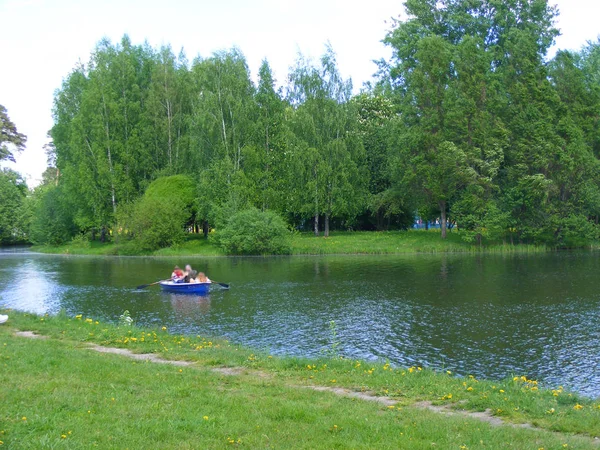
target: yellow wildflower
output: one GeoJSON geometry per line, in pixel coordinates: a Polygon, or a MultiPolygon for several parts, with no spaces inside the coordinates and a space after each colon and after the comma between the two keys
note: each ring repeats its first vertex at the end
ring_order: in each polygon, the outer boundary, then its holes
{"type": "Polygon", "coordinates": [[[575,410],[580,410],[584,408],[582,405],[578,404],[577,404],[572,408],[575,410]]]}
{"type": "Polygon", "coordinates": [[[470,386],[465,390],[470,391],[474,390],[472,389],[474,388],[470,386]]]}
{"type": "Polygon", "coordinates": [[[204,421],[205,420],[208,420],[210,418],[207,416],[203,416],[204,421]]]}
{"type": "Polygon", "coordinates": [[[164,331],[168,330],[167,329],[166,326],[163,326],[161,329],[164,331]]]}

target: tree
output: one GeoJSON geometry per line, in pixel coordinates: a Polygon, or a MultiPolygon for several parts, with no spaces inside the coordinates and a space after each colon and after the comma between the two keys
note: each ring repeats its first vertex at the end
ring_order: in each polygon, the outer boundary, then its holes
{"type": "Polygon", "coordinates": [[[0,161],[7,160],[15,162],[14,154],[10,147],[13,147],[18,153],[24,150],[27,138],[24,134],[18,132],[16,127],[9,117],[6,108],[0,104],[0,161]]]}
{"type": "Polygon", "coordinates": [[[4,169],[0,171],[0,245],[11,244],[23,242],[27,242],[29,238],[28,215],[26,209],[26,198],[28,194],[28,189],[26,184],[22,177],[17,173],[9,169],[4,169]]]}
{"type": "Polygon", "coordinates": [[[350,104],[351,80],[343,80],[338,70],[335,55],[331,47],[327,46],[326,51],[320,60],[320,66],[316,67],[301,57],[290,75],[289,100],[295,109],[292,116],[291,125],[296,141],[292,151],[298,171],[294,179],[301,182],[306,188],[295,188],[295,206],[299,212],[313,215],[315,236],[319,236],[319,215],[325,215],[324,236],[329,236],[330,218],[334,216],[353,219],[366,202],[366,177],[363,171],[364,149],[356,132],[358,116],[350,104]]]}

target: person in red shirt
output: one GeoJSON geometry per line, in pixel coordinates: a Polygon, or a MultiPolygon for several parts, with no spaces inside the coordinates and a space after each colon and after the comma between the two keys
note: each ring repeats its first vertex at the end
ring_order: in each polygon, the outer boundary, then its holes
{"type": "Polygon", "coordinates": [[[175,282],[182,282],[185,276],[184,275],[183,271],[177,266],[176,265],[171,276],[171,280],[175,282]]]}

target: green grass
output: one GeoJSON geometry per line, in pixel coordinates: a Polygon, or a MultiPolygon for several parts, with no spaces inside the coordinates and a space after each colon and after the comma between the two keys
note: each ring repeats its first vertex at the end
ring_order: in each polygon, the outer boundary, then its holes
{"type": "Polygon", "coordinates": [[[292,254],[391,254],[414,253],[487,252],[538,252],[547,250],[545,246],[522,245],[511,245],[500,243],[485,244],[481,247],[465,242],[458,231],[450,232],[445,240],[441,239],[439,230],[412,230],[408,231],[372,232],[334,232],[327,238],[321,237],[317,238],[311,233],[298,234],[292,242],[292,254]]]}
{"type": "MultiPolygon", "coordinates": [[[[353,254],[382,254],[479,252],[496,253],[525,253],[550,251],[551,247],[522,244],[512,245],[499,242],[487,243],[480,247],[464,241],[458,231],[449,232],[446,240],[441,240],[439,230],[412,230],[408,231],[374,232],[332,232],[328,238],[316,237],[311,233],[297,233],[292,236],[292,255],[353,254]]],[[[137,251],[131,242],[102,244],[98,242],[92,242],[88,245],[70,244],[56,247],[46,246],[34,246],[32,250],[46,253],[100,255],[142,255],[165,256],[190,256],[194,255],[213,256],[225,256],[224,251],[216,245],[212,237],[206,240],[200,235],[190,235],[184,242],[176,246],[145,253],[137,251]]]]}
{"type": "Polygon", "coordinates": [[[462,378],[415,367],[405,369],[338,358],[315,360],[273,357],[222,340],[170,335],[167,330],[117,326],[82,317],[43,317],[10,311],[10,321],[0,327],[0,441],[10,449],[89,448],[218,448],[235,447],[258,448],[381,448],[442,449],[509,448],[522,449],[597,448],[590,437],[600,435],[600,404],[560,390],[546,390],[521,379],[498,382],[462,378]],[[415,402],[424,400],[474,411],[489,409],[509,422],[528,422],[541,428],[534,430],[492,425],[469,417],[448,416],[414,407],[415,402]],[[121,356],[97,353],[86,348],[88,343],[128,348],[135,352],[161,354],[164,358],[197,362],[192,368],[133,361],[121,356]],[[391,396],[400,402],[392,408],[302,387],[311,385],[347,388],[391,396]],[[231,377],[210,370],[217,366],[242,367],[242,373],[231,377]],[[50,338],[38,340],[14,336],[15,330],[32,330],[50,338]]]}

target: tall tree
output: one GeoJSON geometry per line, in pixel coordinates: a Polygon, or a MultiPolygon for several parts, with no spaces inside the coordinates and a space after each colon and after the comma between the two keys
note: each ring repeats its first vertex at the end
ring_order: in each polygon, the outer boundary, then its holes
{"type": "Polygon", "coordinates": [[[0,104],[0,161],[4,160],[8,160],[15,162],[13,151],[15,150],[18,152],[22,151],[25,147],[27,137],[23,134],[18,132],[15,124],[10,120],[6,108],[0,104]],[[11,147],[15,149],[11,151],[11,147]]]}
{"type": "Polygon", "coordinates": [[[303,170],[306,189],[297,189],[297,205],[301,211],[306,212],[312,208],[315,235],[319,236],[319,216],[324,215],[324,236],[329,236],[330,220],[332,216],[343,217],[353,219],[366,202],[366,177],[361,171],[363,167],[364,149],[355,131],[358,121],[358,116],[350,104],[352,84],[350,80],[344,80],[338,70],[335,54],[329,44],[317,68],[301,57],[290,75],[289,99],[295,110],[292,120],[292,128],[300,142],[294,155],[300,162],[299,167],[304,166],[303,170]]]}

